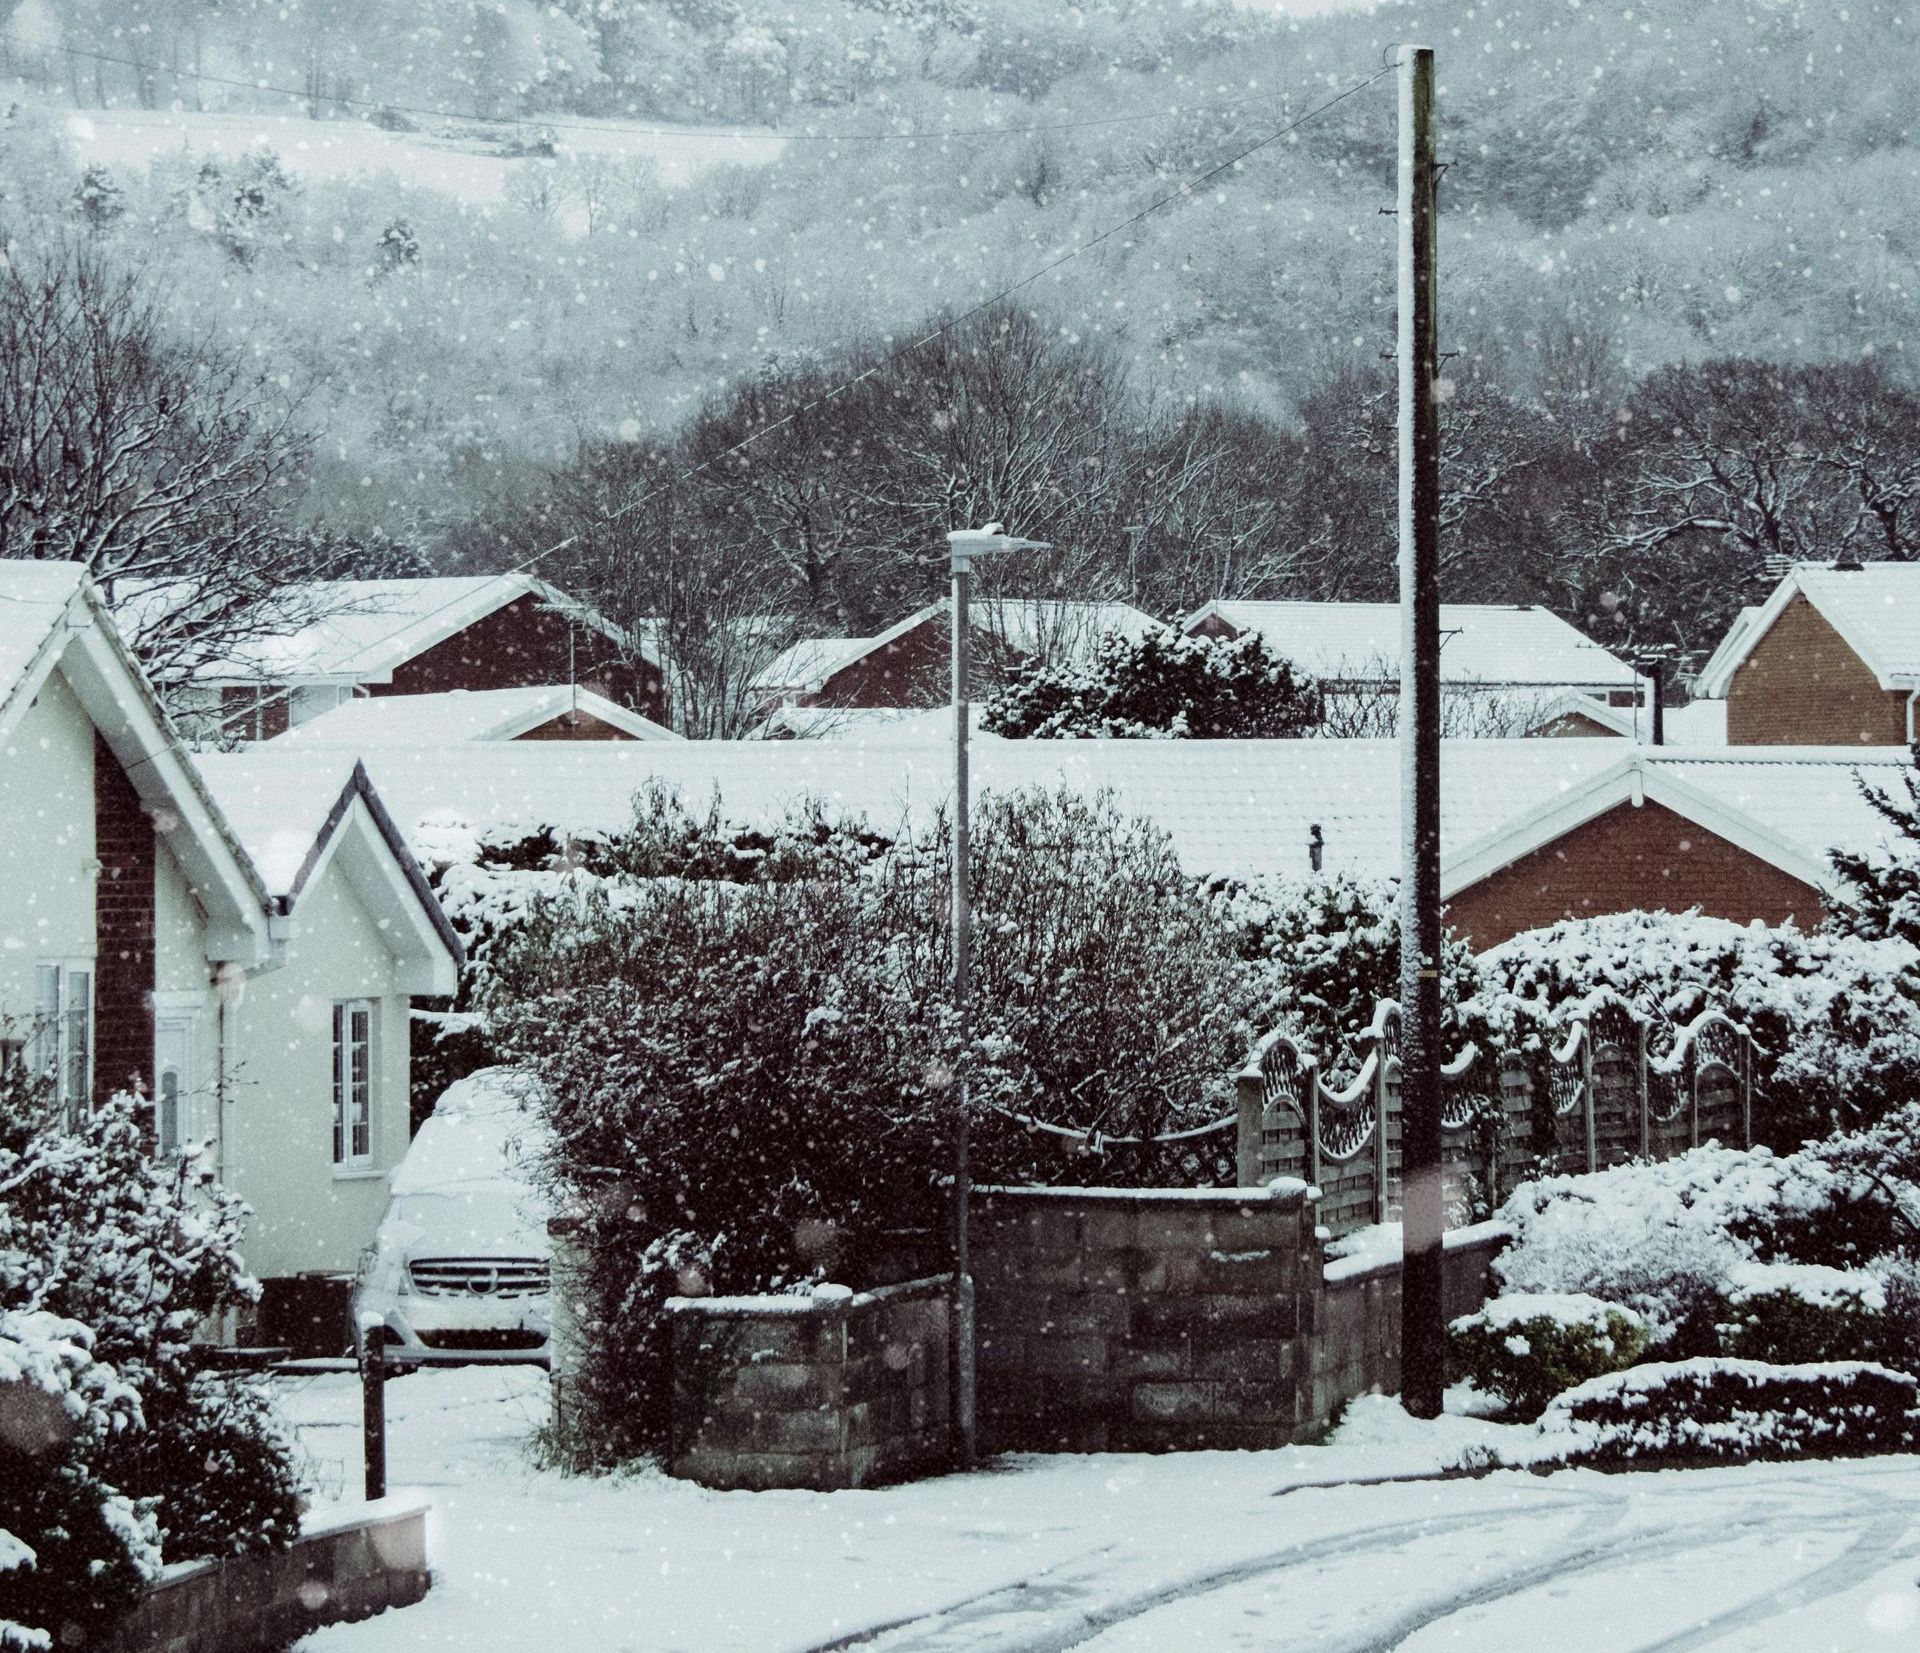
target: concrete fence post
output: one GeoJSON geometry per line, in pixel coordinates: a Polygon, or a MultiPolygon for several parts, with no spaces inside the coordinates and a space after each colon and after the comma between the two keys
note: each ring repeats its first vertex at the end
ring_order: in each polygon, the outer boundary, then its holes
{"type": "Polygon", "coordinates": [[[1257,1061],[1241,1071],[1236,1080],[1237,1123],[1237,1184],[1242,1187],[1257,1187],[1261,1182],[1265,1121],[1265,1087],[1261,1061],[1257,1061]]]}
{"type": "Polygon", "coordinates": [[[1640,1154],[1643,1159],[1651,1157],[1651,1130],[1649,1076],[1650,1053],[1648,1027],[1644,1021],[1636,1021],[1637,1030],[1639,1115],[1640,1119],[1640,1154]]]}
{"type": "Polygon", "coordinates": [[[1390,1212],[1388,1149],[1389,1135],[1388,1122],[1389,1110],[1398,1102],[1388,1076],[1390,1064],[1386,1057],[1386,1040],[1375,1046],[1378,1057],[1375,1078],[1375,1165],[1374,1218],[1375,1224],[1386,1224],[1390,1212]]]}
{"type": "Polygon", "coordinates": [[[1580,1046],[1580,1066],[1583,1107],[1584,1142],[1586,1170],[1590,1173],[1597,1171],[1598,1165],[1593,1047],[1591,1027],[1583,1024],[1580,1046]]]}

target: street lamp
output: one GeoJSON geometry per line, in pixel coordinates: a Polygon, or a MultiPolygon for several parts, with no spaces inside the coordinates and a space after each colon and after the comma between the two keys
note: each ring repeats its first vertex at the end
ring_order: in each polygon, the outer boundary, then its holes
{"type": "Polygon", "coordinates": [[[1006,535],[997,521],[984,528],[950,532],[952,701],[954,718],[954,800],[951,899],[952,937],[952,1003],[955,1020],[953,1175],[954,1293],[952,1329],[952,1407],[958,1467],[971,1468],[977,1459],[974,1289],[969,1254],[970,1130],[967,1088],[968,998],[971,929],[969,868],[970,809],[968,768],[970,631],[969,602],[974,559],[979,556],[1050,548],[1046,544],[1006,535]]]}

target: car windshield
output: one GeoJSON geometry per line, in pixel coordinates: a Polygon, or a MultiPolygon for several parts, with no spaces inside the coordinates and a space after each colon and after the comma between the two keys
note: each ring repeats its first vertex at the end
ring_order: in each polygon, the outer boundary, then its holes
{"type": "Polygon", "coordinates": [[[412,1193],[395,1197],[389,1218],[416,1228],[436,1246],[457,1250],[468,1246],[494,1248],[506,1243],[524,1240],[532,1251],[544,1250],[538,1219],[531,1208],[536,1204],[526,1191],[495,1187],[468,1190],[412,1193]]]}

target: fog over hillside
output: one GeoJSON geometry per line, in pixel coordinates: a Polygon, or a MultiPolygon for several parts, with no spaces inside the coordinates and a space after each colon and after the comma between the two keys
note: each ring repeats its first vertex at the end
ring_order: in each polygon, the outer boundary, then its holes
{"type": "MultiPolygon", "coordinates": [[[[1893,1],[1655,0],[1625,10],[1573,0],[1385,4],[1366,10],[1115,0],[1041,11],[1019,0],[833,0],[796,9],[748,0],[531,0],[197,4],[190,0],[23,0],[8,21],[0,70],[14,78],[0,152],[6,235],[14,246],[82,235],[100,258],[138,270],[182,336],[219,340],[270,371],[315,439],[304,510],[337,530],[401,536],[435,557],[505,555],[482,530],[594,444],[674,439],[703,407],[890,349],[931,316],[963,311],[1131,219],[1199,173],[1313,118],[1026,287],[1011,302],[1072,347],[1094,350],[1120,393],[1101,417],[1153,422],[1192,409],[1310,434],[1316,399],[1356,397],[1379,378],[1392,333],[1393,82],[1376,76],[1393,41],[1425,39],[1441,54],[1443,328],[1458,379],[1524,409],[1621,406],[1629,388],[1663,366],[1734,357],[1791,365],[1875,363],[1895,386],[1908,382],[1920,228],[1910,108],[1918,26],[1893,1]]],[[[1573,579],[1557,580],[1560,607],[1591,607],[1573,579]]]]}

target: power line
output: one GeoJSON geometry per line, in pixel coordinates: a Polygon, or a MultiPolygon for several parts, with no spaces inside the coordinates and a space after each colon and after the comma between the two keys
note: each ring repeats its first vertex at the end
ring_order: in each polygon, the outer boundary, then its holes
{"type": "MultiPolygon", "coordinates": [[[[1126,219],[1093,236],[920,337],[903,344],[868,367],[750,435],[609,512],[594,523],[538,551],[502,573],[525,574],[546,559],[579,543],[583,536],[604,529],[658,497],[665,489],[698,475],[791,424],[1027,288],[1087,252],[1142,222],[1161,208],[1191,195],[1194,191],[1398,70],[1397,62],[1352,85],[1286,125],[1156,198],[1126,219]]],[[[433,618],[460,601],[453,599],[368,643],[340,663],[343,668],[413,625],[433,618]]],[[[221,730],[294,693],[291,684],[218,724],[221,730]]]]}
{"type": "Polygon", "coordinates": [[[58,52],[76,59],[223,87],[412,117],[510,127],[530,126],[548,130],[661,138],[710,138],[783,143],[894,143],[954,137],[1003,137],[1141,123],[1170,118],[1184,111],[1171,110],[1018,126],[961,127],[882,132],[788,132],[682,127],[642,127],[609,122],[468,114],[453,110],[341,95],[320,95],[313,90],[213,74],[80,47],[31,41],[1,29],[0,37],[25,50],[58,52]]]}

